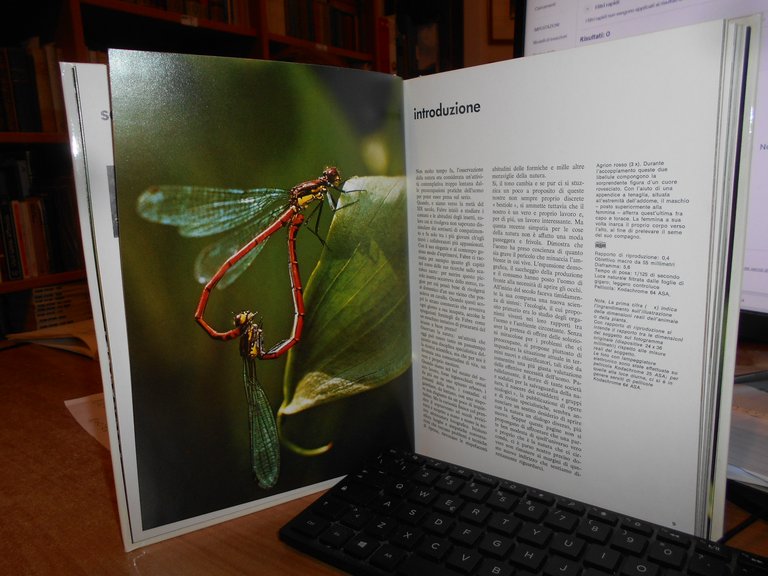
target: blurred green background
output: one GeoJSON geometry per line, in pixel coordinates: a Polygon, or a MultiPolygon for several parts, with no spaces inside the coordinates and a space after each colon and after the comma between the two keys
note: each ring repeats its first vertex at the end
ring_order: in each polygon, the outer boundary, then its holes
{"type": "MultiPolygon", "coordinates": [[[[175,228],[145,221],[136,214],[136,198],[150,186],[177,184],[244,189],[261,187],[286,188],[318,176],[327,165],[338,166],[344,180],[355,175],[403,175],[401,80],[394,77],[369,72],[262,61],[124,51],[109,53],[120,235],[143,520],[145,530],[339,475],[382,446],[408,442],[410,389],[408,375],[374,391],[308,411],[291,422],[292,440],[310,446],[333,440],[335,448],[326,455],[308,458],[283,450],[281,477],[275,489],[260,491],[250,472],[248,424],[238,343],[213,341],[193,320],[202,287],[193,276],[195,257],[214,238],[181,238],[175,228]]],[[[253,265],[231,287],[213,292],[205,315],[208,322],[221,331],[230,327],[233,313],[245,309],[259,311],[264,318],[267,347],[290,335],[293,318],[285,232],[281,230],[272,237],[253,265]]],[[[275,411],[281,403],[285,359],[258,362],[257,373],[275,411]]],[[[304,225],[298,238],[301,273],[306,284],[323,245],[304,225]]],[[[324,209],[321,236],[326,232],[331,213],[324,209]]]]}

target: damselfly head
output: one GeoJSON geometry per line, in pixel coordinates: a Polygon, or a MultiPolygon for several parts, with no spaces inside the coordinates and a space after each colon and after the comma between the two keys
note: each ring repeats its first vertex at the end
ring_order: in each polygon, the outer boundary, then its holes
{"type": "Polygon", "coordinates": [[[338,169],[335,167],[327,167],[323,173],[323,178],[330,186],[334,187],[338,187],[341,182],[341,178],[338,169]]]}
{"type": "Polygon", "coordinates": [[[238,313],[234,317],[234,325],[237,327],[241,327],[249,325],[253,323],[256,316],[256,314],[252,312],[246,310],[238,313]]]}
{"type": "Polygon", "coordinates": [[[240,353],[243,358],[253,359],[261,357],[263,350],[263,339],[262,320],[258,314],[250,311],[243,311],[234,315],[234,322],[237,328],[241,328],[240,339],[240,353]]]}

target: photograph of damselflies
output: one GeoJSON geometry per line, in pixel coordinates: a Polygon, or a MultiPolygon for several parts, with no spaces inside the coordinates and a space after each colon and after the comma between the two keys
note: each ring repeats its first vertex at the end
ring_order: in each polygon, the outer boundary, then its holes
{"type": "Polygon", "coordinates": [[[410,356],[404,162],[400,79],[385,75],[331,67],[215,57],[113,50],[109,61],[120,243],[131,372],[131,391],[143,529],[149,529],[232,507],[342,475],[385,446],[408,444],[410,432],[410,356]]]}

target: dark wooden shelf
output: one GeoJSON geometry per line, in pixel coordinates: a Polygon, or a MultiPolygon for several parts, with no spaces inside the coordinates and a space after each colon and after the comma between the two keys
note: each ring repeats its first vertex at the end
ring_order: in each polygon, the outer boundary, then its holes
{"type": "Polygon", "coordinates": [[[0,294],[8,294],[45,286],[72,282],[86,279],[86,274],[84,270],[70,271],[40,276],[21,280],[9,280],[0,282],[0,294]]]}
{"type": "Polygon", "coordinates": [[[64,144],[68,143],[68,134],[51,132],[0,132],[0,144],[64,144]]]}

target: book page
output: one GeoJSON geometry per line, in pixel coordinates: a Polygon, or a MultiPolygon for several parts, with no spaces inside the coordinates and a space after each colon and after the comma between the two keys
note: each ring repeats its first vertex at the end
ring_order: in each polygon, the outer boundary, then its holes
{"type": "Polygon", "coordinates": [[[722,22],[677,31],[462,70],[404,82],[408,171],[417,451],[574,498],[690,532],[700,527],[702,507],[700,446],[711,431],[701,430],[708,343],[706,328],[713,301],[713,258],[719,209],[715,193],[721,62],[722,22]]]}
{"type": "Polygon", "coordinates": [[[411,446],[410,358],[401,80],[393,76],[321,66],[242,59],[117,50],[110,52],[109,76],[102,65],[87,86],[84,65],[70,65],[78,75],[66,83],[81,215],[102,368],[123,539],[128,550],[272,506],[328,487],[370,455],[386,448],[411,446]]]}

